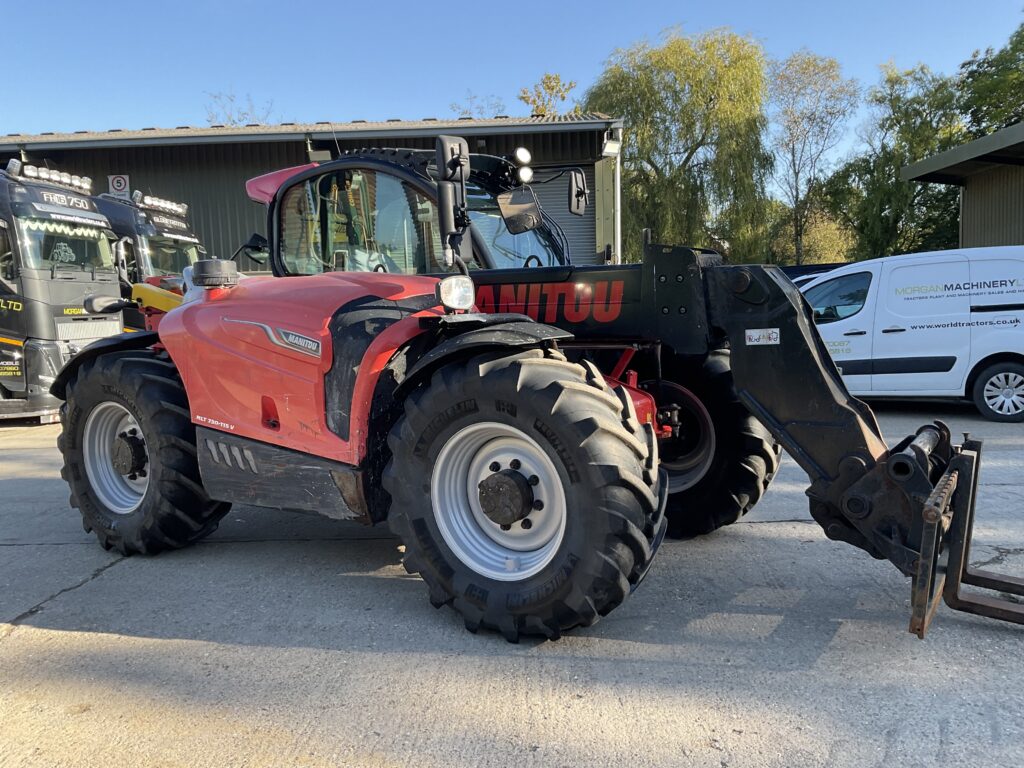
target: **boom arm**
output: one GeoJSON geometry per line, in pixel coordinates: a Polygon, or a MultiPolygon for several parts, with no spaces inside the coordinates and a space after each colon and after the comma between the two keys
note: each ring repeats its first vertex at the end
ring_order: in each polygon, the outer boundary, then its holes
{"type": "Polygon", "coordinates": [[[876,557],[888,559],[913,580],[911,630],[923,638],[941,595],[952,608],[1024,624],[1024,605],[1001,598],[961,595],[961,583],[1024,596],[1024,581],[973,570],[968,564],[981,441],[966,439],[963,445],[952,445],[949,429],[940,422],[924,426],[889,450],[868,406],[850,395],[815,328],[811,311],[799,291],[776,266],[703,266],[710,340],[725,336],[731,348],[733,376],[741,400],[810,476],[810,512],[829,537],[856,545],[876,557]]]}

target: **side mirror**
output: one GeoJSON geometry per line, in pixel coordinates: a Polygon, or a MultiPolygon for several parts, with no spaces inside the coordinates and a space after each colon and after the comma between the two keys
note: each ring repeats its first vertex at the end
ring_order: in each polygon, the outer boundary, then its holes
{"type": "Polygon", "coordinates": [[[240,254],[244,252],[248,258],[258,264],[262,265],[266,264],[269,259],[269,243],[266,237],[258,233],[253,233],[247,242],[240,246],[231,257],[229,261],[235,261],[240,254]]]}
{"type": "Polygon", "coordinates": [[[585,175],[581,169],[576,168],[570,171],[570,179],[568,195],[568,209],[571,214],[578,216],[584,215],[589,198],[589,190],[587,187],[585,175]]]}
{"type": "Polygon", "coordinates": [[[534,229],[540,226],[543,220],[543,216],[535,193],[531,187],[522,186],[499,194],[496,199],[502,216],[509,233],[515,235],[534,229]]]}
{"type": "Polygon", "coordinates": [[[438,184],[439,232],[445,261],[448,266],[457,265],[464,270],[466,258],[462,254],[464,233],[470,222],[468,214],[466,186],[471,173],[468,143],[462,138],[442,135],[437,137],[435,145],[438,184]]]}
{"type": "Polygon", "coordinates": [[[87,314],[114,314],[126,308],[134,306],[134,303],[128,300],[117,297],[109,296],[98,296],[90,293],[83,301],[83,306],[87,314]]]}

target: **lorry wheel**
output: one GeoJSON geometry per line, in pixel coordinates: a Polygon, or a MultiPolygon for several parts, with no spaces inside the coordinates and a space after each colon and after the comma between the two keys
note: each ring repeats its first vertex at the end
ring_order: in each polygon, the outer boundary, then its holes
{"type": "Polygon", "coordinates": [[[558,352],[532,350],[511,355],[478,357],[443,368],[432,376],[430,384],[411,393],[389,439],[392,457],[383,474],[383,486],[391,498],[389,524],[405,545],[404,566],[427,583],[434,606],[452,605],[472,632],[484,628],[498,630],[512,643],[522,635],[542,635],[552,639],[575,626],[590,625],[621,603],[643,576],[665,531],[660,515],[656,466],[656,445],[645,443],[642,427],[596,371],[569,362],[558,352]]]}
{"type": "Polygon", "coordinates": [[[62,432],[57,441],[65,463],[60,474],[70,487],[70,505],[80,510],[86,532],[94,532],[103,547],[125,554],[150,553],[186,546],[212,532],[231,505],[210,499],[201,485],[195,440],[186,394],[173,363],[165,355],[143,350],[104,355],[83,364],[67,387],[67,398],[61,409],[62,432]]]}
{"type": "Polygon", "coordinates": [[[981,415],[990,420],[1001,422],[1024,422],[1024,365],[1007,361],[996,363],[982,370],[974,384],[972,394],[973,400],[981,415]]]}
{"type": "Polygon", "coordinates": [[[738,399],[732,380],[729,349],[712,351],[701,366],[688,366],[677,360],[667,360],[660,388],[654,380],[642,383],[659,404],[673,403],[680,406],[680,438],[660,441],[661,466],[668,473],[668,536],[681,537],[705,534],[737,521],[759,501],[778,469],[781,449],[768,431],[755,419],[738,399]]]}

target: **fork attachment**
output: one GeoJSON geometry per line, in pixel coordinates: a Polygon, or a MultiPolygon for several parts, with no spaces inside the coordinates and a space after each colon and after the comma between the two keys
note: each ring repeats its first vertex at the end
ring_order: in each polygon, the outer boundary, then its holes
{"type": "Polygon", "coordinates": [[[923,507],[922,518],[921,553],[912,585],[912,612],[910,631],[923,638],[935,613],[940,595],[951,609],[1024,625],[1024,603],[992,595],[965,593],[960,589],[963,584],[975,586],[985,590],[1024,597],[1024,580],[970,567],[970,555],[981,448],[981,441],[968,438],[954,456],[923,507]]]}

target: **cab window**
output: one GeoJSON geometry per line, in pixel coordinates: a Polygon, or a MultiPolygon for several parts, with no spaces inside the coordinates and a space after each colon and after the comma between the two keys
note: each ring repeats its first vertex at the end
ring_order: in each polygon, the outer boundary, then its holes
{"type": "Polygon", "coordinates": [[[346,169],[315,177],[292,187],[283,196],[280,208],[280,242],[283,265],[291,274],[313,274],[330,271],[371,271],[408,274],[443,271],[436,208],[433,202],[411,186],[390,175],[362,169],[346,169]]]}
{"type": "Polygon", "coordinates": [[[815,322],[821,324],[842,320],[857,314],[863,307],[867,298],[872,276],[870,272],[860,272],[831,279],[809,289],[805,292],[805,298],[813,309],[815,322]]]}

